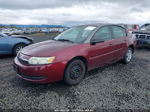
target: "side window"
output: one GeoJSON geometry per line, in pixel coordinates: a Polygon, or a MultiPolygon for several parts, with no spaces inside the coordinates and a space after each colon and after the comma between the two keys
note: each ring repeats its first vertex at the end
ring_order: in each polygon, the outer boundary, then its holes
{"type": "Polygon", "coordinates": [[[126,36],[126,32],[125,29],[122,28],[118,26],[112,26],[113,38],[121,38],[126,36]]]}
{"type": "Polygon", "coordinates": [[[111,34],[109,28],[110,27],[105,26],[107,27],[103,27],[98,30],[95,34],[93,38],[94,40],[99,41],[104,41],[112,39],[111,38],[111,34]]]}

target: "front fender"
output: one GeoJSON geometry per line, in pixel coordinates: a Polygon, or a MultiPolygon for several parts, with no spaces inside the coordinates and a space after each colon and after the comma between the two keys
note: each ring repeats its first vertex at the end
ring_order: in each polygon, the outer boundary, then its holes
{"type": "Polygon", "coordinates": [[[59,52],[55,54],[56,58],[56,62],[63,61],[69,61],[76,57],[83,57],[88,61],[89,56],[88,58],[89,55],[88,52],[89,54],[90,45],[88,44],[79,44],[81,45],[76,45],[72,47],[66,49],[60,52],[59,50],[59,52]]]}
{"type": "Polygon", "coordinates": [[[20,38],[14,38],[16,39],[12,39],[10,42],[10,52],[13,53],[13,51],[14,47],[18,44],[23,44],[28,45],[32,44],[32,42],[26,39],[20,38]]]}

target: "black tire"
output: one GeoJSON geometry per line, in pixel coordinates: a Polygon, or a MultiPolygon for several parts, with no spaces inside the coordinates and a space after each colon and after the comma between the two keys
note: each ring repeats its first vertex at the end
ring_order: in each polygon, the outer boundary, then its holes
{"type": "Polygon", "coordinates": [[[124,61],[122,62],[126,64],[130,63],[131,59],[132,61],[133,53],[133,49],[129,47],[126,52],[124,56],[122,61],[124,61]]]}
{"type": "Polygon", "coordinates": [[[78,59],[74,59],[76,60],[71,61],[68,65],[65,71],[64,76],[64,82],[68,85],[75,85],[79,84],[84,77],[86,72],[86,70],[85,63],[82,61],[78,59]]]}
{"type": "Polygon", "coordinates": [[[27,45],[24,44],[18,44],[14,47],[13,51],[13,55],[15,55],[16,56],[19,51],[27,45]]]}

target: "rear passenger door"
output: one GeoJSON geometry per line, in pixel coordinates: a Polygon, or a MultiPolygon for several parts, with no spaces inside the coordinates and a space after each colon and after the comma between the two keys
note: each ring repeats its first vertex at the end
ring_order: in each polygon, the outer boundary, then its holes
{"type": "Polygon", "coordinates": [[[112,36],[113,40],[112,38],[112,47],[114,50],[113,49],[114,53],[114,61],[118,61],[119,60],[123,57],[125,52],[127,48],[127,43],[126,45],[127,39],[127,34],[126,29],[123,28],[119,26],[111,26],[112,36]]]}

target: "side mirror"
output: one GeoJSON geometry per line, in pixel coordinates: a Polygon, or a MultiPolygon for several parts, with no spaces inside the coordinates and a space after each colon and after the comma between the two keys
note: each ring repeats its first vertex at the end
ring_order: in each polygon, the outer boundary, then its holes
{"type": "Polygon", "coordinates": [[[97,40],[93,39],[95,40],[91,40],[90,44],[93,45],[94,45],[98,43],[103,43],[105,41],[103,40],[97,40]]]}

